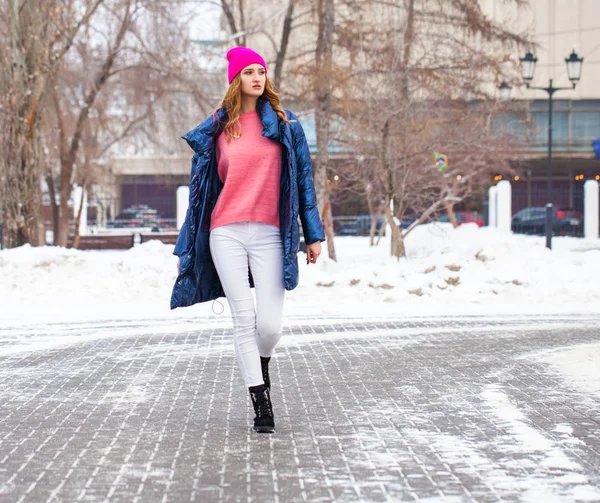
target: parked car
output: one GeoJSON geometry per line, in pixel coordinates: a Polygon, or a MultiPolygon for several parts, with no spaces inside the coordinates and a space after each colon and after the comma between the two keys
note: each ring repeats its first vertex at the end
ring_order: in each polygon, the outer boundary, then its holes
{"type": "MultiPolygon", "coordinates": [[[[546,207],[530,207],[521,210],[512,217],[511,227],[512,231],[516,233],[538,235],[545,235],[546,219],[546,207]]],[[[579,236],[583,235],[583,216],[580,212],[576,212],[571,210],[565,211],[553,208],[553,214],[552,229],[553,235],[574,236],[579,236]]]]}
{"type": "MultiPolygon", "coordinates": [[[[467,223],[474,223],[481,227],[483,226],[483,219],[469,212],[458,211],[454,213],[456,218],[457,224],[460,225],[467,223]]],[[[438,222],[450,222],[449,217],[446,213],[438,218],[438,222]]]]}
{"type": "MultiPolygon", "coordinates": [[[[334,217],[334,231],[336,235],[341,236],[347,235],[358,236],[368,236],[370,232],[372,219],[370,214],[364,214],[352,217],[334,217]]],[[[379,232],[381,226],[385,224],[383,217],[379,217],[376,224],[376,232],[379,232]]]]}
{"type": "Polygon", "coordinates": [[[559,214],[562,213],[562,224],[559,230],[559,235],[568,235],[572,236],[583,237],[584,233],[583,226],[584,220],[584,216],[582,212],[570,209],[563,209],[558,211],[559,214]]]}
{"type": "Polygon", "coordinates": [[[107,222],[107,227],[120,228],[151,227],[156,227],[160,225],[160,221],[157,210],[149,207],[148,205],[134,205],[123,210],[114,220],[107,222]]]}
{"type": "Polygon", "coordinates": [[[570,225],[575,226],[582,226],[583,224],[584,216],[582,212],[577,211],[569,209],[564,209],[560,210],[564,215],[564,219],[569,220],[570,225]]]}

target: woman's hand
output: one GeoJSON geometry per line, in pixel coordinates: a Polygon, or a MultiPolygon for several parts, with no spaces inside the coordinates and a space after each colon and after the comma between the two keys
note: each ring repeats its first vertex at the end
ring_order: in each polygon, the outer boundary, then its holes
{"type": "Polygon", "coordinates": [[[316,242],[311,244],[307,244],[306,247],[307,264],[311,263],[316,264],[318,258],[321,253],[321,241],[316,242]]]}
{"type": "Polygon", "coordinates": [[[178,258],[177,265],[178,275],[180,271],[180,258],[178,258]]]}

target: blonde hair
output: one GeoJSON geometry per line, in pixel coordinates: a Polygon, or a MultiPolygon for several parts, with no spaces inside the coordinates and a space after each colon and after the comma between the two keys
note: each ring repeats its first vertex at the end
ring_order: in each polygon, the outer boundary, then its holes
{"type": "MultiPolygon", "coordinates": [[[[240,130],[239,118],[241,106],[241,89],[242,87],[240,74],[238,73],[231,82],[227,91],[221,103],[221,107],[225,109],[227,116],[227,122],[223,131],[226,137],[228,143],[233,137],[234,132],[240,130]]],[[[284,110],[280,104],[280,98],[279,94],[275,92],[268,77],[266,77],[264,92],[261,97],[269,101],[272,108],[280,119],[286,123],[290,122],[289,121],[284,110]]]]}

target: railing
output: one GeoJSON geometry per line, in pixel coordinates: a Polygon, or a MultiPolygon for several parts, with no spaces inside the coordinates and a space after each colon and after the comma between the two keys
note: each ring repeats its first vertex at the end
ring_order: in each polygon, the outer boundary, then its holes
{"type": "MultiPolygon", "coordinates": [[[[367,214],[366,215],[348,216],[339,216],[333,217],[333,226],[335,235],[340,236],[368,236],[370,233],[372,222],[371,215],[367,214]]],[[[384,225],[384,221],[383,217],[379,217],[376,226],[376,234],[380,231],[381,226],[384,225]]]]}
{"type": "Polygon", "coordinates": [[[120,228],[137,228],[144,227],[164,229],[176,228],[176,219],[161,219],[150,220],[136,219],[121,219],[109,220],[107,223],[107,228],[115,229],[120,228]]]}
{"type": "MultiPolygon", "coordinates": [[[[529,191],[516,188],[513,184],[512,199],[512,216],[511,227],[512,231],[520,234],[545,235],[546,209],[546,191],[538,186],[529,191]]],[[[564,236],[583,237],[584,233],[583,190],[582,186],[576,186],[571,189],[567,188],[553,188],[553,236],[564,236]]]]}
{"type": "MultiPolygon", "coordinates": [[[[161,233],[156,232],[145,233],[135,232],[131,234],[115,234],[89,235],[81,236],[78,249],[83,250],[126,250],[152,240],[158,240],[165,244],[174,245],[178,236],[178,232],[161,233]]],[[[74,235],[69,237],[68,247],[72,247],[74,235]]]]}

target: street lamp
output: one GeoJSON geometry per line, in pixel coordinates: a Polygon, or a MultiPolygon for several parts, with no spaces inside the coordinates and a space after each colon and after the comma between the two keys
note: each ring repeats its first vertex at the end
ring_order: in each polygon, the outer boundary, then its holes
{"type": "Polygon", "coordinates": [[[583,58],[579,58],[574,49],[569,57],[564,59],[567,65],[567,69],[568,77],[572,83],[574,88],[580,79],[581,75],[583,58]]]}
{"type": "Polygon", "coordinates": [[[532,52],[528,52],[524,58],[520,58],[521,63],[522,67],[522,76],[524,81],[529,85],[533,78],[535,70],[535,66],[537,62],[537,58],[533,56],[532,52]]]}
{"type": "Polygon", "coordinates": [[[567,65],[567,73],[573,87],[553,87],[551,78],[547,87],[535,87],[530,85],[535,71],[535,65],[538,59],[529,51],[524,58],[519,58],[521,62],[521,70],[523,78],[528,89],[537,89],[548,92],[548,193],[546,205],[546,248],[552,249],[552,222],[553,218],[552,199],[552,97],[556,91],[563,89],[574,89],[581,77],[581,68],[583,61],[574,50],[570,56],[564,59],[567,65]]]}
{"type": "Polygon", "coordinates": [[[511,87],[506,81],[502,81],[498,87],[499,93],[499,97],[501,101],[508,101],[510,98],[511,87]]]}
{"type": "Polygon", "coordinates": [[[548,159],[547,182],[547,193],[546,216],[545,230],[546,238],[546,247],[551,249],[553,215],[552,198],[552,123],[553,95],[557,90],[574,89],[579,81],[581,76],[583,58],[579,57],[573,49],[570,56],[565,59],[569,79],[572,83],[572,87],[553,87],[553,82],[550,78],[548,87],[535,87],[530,85],[534,75],[537,59],[530,51],[521,59],[522,77],[526,84],[527,88],[547,91],[549,96],[548,119],[548,159]]]}

